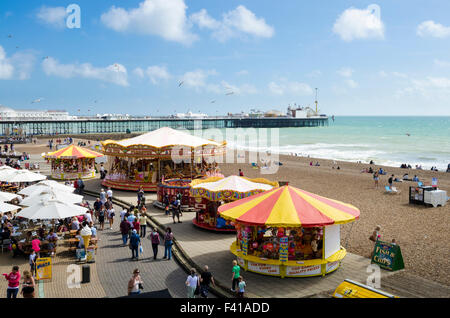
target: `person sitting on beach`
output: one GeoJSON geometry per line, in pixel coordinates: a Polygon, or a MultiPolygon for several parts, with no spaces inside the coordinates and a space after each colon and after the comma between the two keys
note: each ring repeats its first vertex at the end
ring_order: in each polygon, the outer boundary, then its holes
{"type": "Polygon", "coordinates": [[[415,175],[412,180],[412,181],[417,182],[419,182],[419,177],[418,179],[417,175],[415,175]]]}
{"type": "Polygon", "coordinates": [[[319,162],[316,162],[315,166],[320,166],[319,162]]]}
{"type": "Polygon", "coordinates": [[[368,173],[371,173],[372,175],[373,171],[372,167],[369,167],[368,173]]]}
{"type": "Polygon", "coordinates": [[[390,190],[391,188],[392,190],[392,186],[394,178],[394,174],[393,173],[389,179],[388,180],[390,190]]]}
{"type": "Polygon", "coordinates": [[[409,181],[407,180],[409,180],[409,176],[408,173],[405,173],[403,176],[403,180],[409,181]]]}

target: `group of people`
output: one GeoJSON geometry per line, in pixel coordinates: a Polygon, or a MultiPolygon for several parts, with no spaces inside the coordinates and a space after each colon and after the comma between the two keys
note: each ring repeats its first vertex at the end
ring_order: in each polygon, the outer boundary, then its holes
{"type": "Polygon", "coordinates": [[[166,216],[172,214],[173,222],[174,223],[176,223],[175,218],[177,218],[178,222],[178,223],[182,223],[182,221],[180,221],[180,216],[182,216],[182,212],[181,205],[182,196],[181,192],[179,192],[172,198],[172,202],[170,202],[170,198],[168,193],[166,192],[164,195],[163,200],[165,212],[166,216]]]}

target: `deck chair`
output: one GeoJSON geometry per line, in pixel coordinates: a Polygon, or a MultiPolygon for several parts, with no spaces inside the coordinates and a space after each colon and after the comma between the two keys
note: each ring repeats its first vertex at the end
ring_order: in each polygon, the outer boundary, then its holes
{"type": "Polygon", "coordinates": [[[418,182],[418,187],[420,187],[424,184],[422,182],[418,182]]]}
{"type": "Polygon", "coordinates": [[[386,193],[388,193],[392,194],[392,191],[389,186],[385,186],[386,193]]]}

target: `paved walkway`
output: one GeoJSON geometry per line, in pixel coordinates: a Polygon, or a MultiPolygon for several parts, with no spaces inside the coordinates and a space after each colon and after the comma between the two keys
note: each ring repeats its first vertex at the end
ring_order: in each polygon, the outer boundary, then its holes
{"type": "MultiPolygon", "coordinates": [[[[235,257],[229,250],[230,245],[235,239],[235,234],[228,234],[214,233],[196,228],[192,223],[195,213],[191,212],[183,212],[182,223],[173,223],[171,216],[166,216],[162,210],[152,207],[151,202],[156,198],[156,194],[147,194],[148,202],[147,207],[149,215],[162,225],[171,227],[175,236],[182,248],[193,261],[201,267],[208,265],[215,278],[225,285],[231,285],[231,264],[235,257]]],[[[342,262],[342,266],[336,271],[324,277],[298,278],[283,278],[265,276],[250,272],[242,272],[247,284],[247,295],[255,297],[279,297],[288,298],[308,297],[333,290],[345,279],[348,278],[365,283],[368,276],[367,269],[370,264],[370,259],[349,253],[342,262]]],[[[114,190],[114,197],[136,205],[136,193],[114,190]]],[[[87,189],[98,192],[101,188],[99,180],[92,180],[87,183],[87,189]]],[[[384,279],[394,273],[382,270],[382,284],[384,279]]]]}

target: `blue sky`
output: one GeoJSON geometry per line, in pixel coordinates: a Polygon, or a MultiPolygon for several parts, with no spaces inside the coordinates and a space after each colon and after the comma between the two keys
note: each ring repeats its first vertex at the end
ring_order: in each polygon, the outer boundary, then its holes
{"type": "Polygon", "coordinates": [[[315,87],[319,88],[319,107],[322,113],[338,115],[450,115],[450,2],[443,0],[417,1],[370,1],[228,0],[133,0],[121,1],[99,0],[49,1],[1,0],[0,5],[0,104],[17,109],[65,109],[72,114],[125,113],[137,115],[162,115],[190,111],[213,115],[244,111],[254,108],[265,110],[276,109],[284,111],[290,105],[314,106],[315,87]],[[66,8],[73,3],[80,7],[81,28],[68,28],[66,8]]]}

